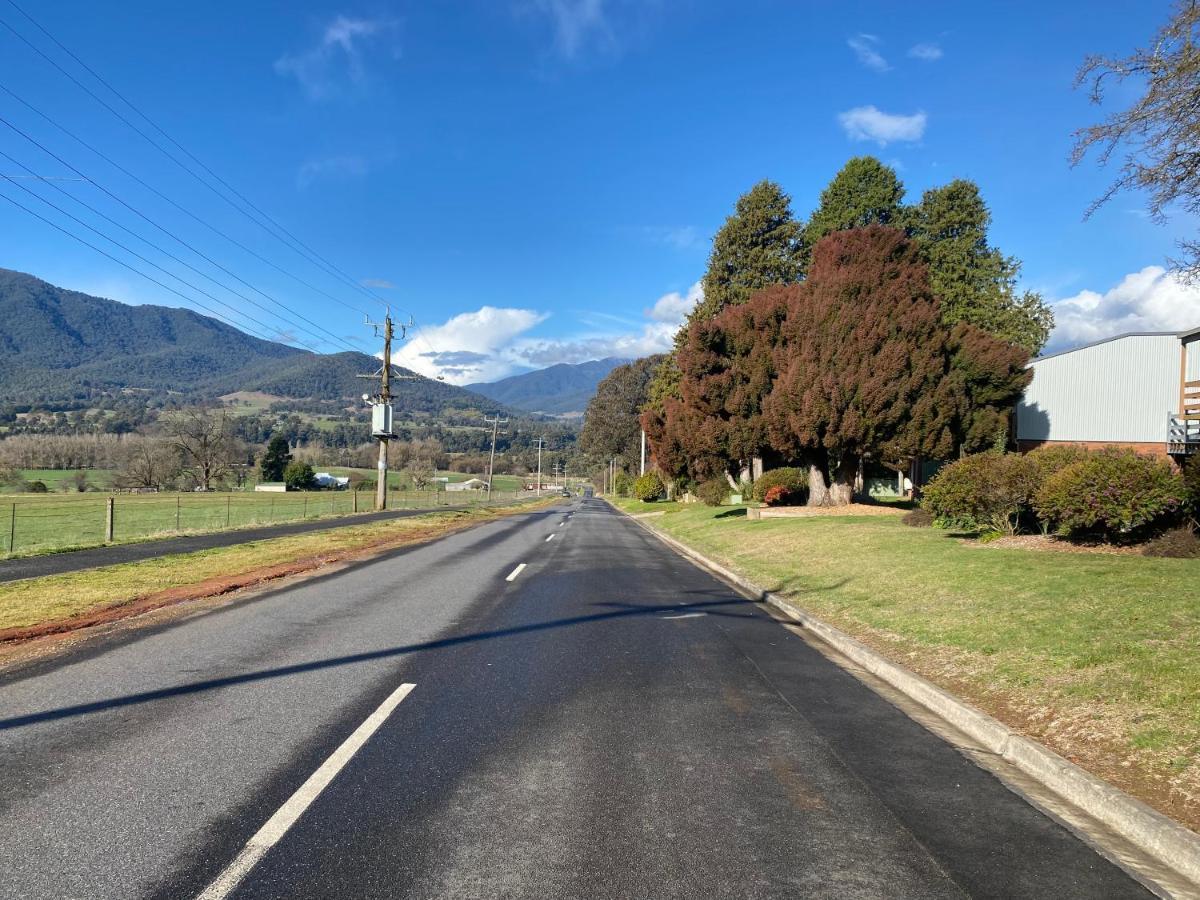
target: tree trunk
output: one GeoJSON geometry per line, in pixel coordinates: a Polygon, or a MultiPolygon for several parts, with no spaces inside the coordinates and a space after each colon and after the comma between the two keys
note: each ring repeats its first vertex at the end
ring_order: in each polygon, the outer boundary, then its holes
{"type": "Polygon", "coordinates": [[[858,472],[859,457],[857,453],[844,452],[840,457],[836,470],[832,473],[829,492],[830,499],[828,505],[836,506],[847,505],[853,502],[854,496],[854,485],[858,472]]]}
{"type": "Polygon", "coordinates": [[[826,474],[828,463],[826,452],[822,450],[810,457],[808,465],[809,477],[809,493],[807,505],[814,507],[830,505],[830,498],[826,474]]]}

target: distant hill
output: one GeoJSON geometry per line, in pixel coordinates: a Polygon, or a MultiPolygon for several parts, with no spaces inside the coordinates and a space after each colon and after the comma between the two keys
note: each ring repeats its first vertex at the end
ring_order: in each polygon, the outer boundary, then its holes
{"type": "MultiPolygon", "coordinates": [[[[365,384],[354,375],[377,370],[380,361],[364,353],[318,354],[253,337],[219,321],[185,309],[145,305],[133,306],[57,287],[27,274],[0,268],[0,400],[38,402],[78,399],[128,388],[136,388],[211,398],[238,391],[257,391],[286,398],[353,399],[364,393],[365,384]]],[[[488,413],[507,411],[502,403],[458,387],[425,378],[396,382],[397,401],[404,411],[434,414],[444,409],[477,409],[488,413]]]]}
{"type": "Polygon", "coordinates": [[[551,414],[582,413],[595,393],[597,385],[615,368],[630,361],[625,359],[611,357],[577,364],[557,364],[544,369],[513,376],[490,383],[478,383],[467,385],[467,389],[521,410],[551,414]]]}

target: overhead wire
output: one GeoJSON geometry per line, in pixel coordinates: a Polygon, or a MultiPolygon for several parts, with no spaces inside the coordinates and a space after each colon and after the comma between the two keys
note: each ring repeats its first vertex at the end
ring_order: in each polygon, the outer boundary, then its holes
{"type": "MultiPolygon", "coordinates": [[[[134,231],[110,216],[51,181],[50,185],[66,197],[128,234],[204,278],[266,313],[282,320],[290,326],[298,328],[319,341],[326,342],[330,339],[357,353],[356,348],[343,339],[315,323],[264,293],[265,297],[287,312],[323,332],[328,338],[324,337],[300,325],[283,315],[267,308],[250,297],[227,285],[163,247],[134,231]]],[[[1,149],[0,156],[30,173],[29,167],[1,149]]],[[[0,176],[10,181],[19,176],[11,176],[0,173],[0,176]]],[[[34,192],[30,192],[35,196],[46,201],[34,192]]]]}
{"type": "Polygon", "coordinates": [[[125,268],[130,270],[189,303],[194,303],[216,318],[235,328],[249,333],[264,340],[271,341],[271,338],[230,320],[221,313],[169,286],[61,226],[0,191],[0,197],[46,224],[97,252],[125,268]]]}
{"type": "MultiPolygon", "coordinates": [[[[211,265],[219,269],[241,284],[279,306],[287,310],[290,314],[299,318],[306,318],[249,282],[227,267],[150,217],[64,158],[2,116],[0,116],[0,124],[4,125],[46,154],[81,177],[116,202],[211,265]]],[[[337,338],[342,344],[346,343],[343,339],[337,338]]],[[[350,349],[360,352],[351,345],[350,349]]]]}
{"type": "MultiPolygon", "coordinates": [[[[108,111],[169,159],[240,213],[327,274],[333,275],[358,292],[380,303],[395,305],[350,276],[315,250],[245,196],[183,145],[61,41],[14,0],[5,1],[71,59],[179,151],[259,217],[252,215],[212,185],[127,118],[6,21],[0,18],[0,24],[108,111]]],[[[5,88],[9,94],[109,163],[183,212],[266,264],[295,279],[309,289],[346,307],[369,316],[366,312],[308,283],[215,228],[165,196],[96,149],[5,88]]],[[[433,354],[438,352],[428,336],[409,311],[396,307],[408,314],[418,335],[433,354]]]]}
{"type": "MultiPolygon", "coordinates": [[[[225,301],[198,287],[99,230],[23,185],[12,181],[6,176],[0,175],[3,179],[11,182],[17,187],[98,236],[191,289],[232,311],[237,315],[269,331],[279,329],[237,309],[225,301]]],[[[315,347],[297,339],[292,341],[315,351],[315,347]]],[[[289,326],[295,326],[292,322],[284,320],[289,326]]]]}

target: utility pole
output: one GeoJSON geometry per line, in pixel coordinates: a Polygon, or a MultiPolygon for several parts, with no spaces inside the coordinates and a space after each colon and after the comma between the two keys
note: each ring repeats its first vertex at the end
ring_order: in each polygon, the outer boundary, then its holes
{"type": "Polygon", "coordinates": [[[537,496],[541,496],[542,482],[542,454],[543,448],[546,443],[544,439],[536,439],[538,453],[537,460],[537,484],[536,486],[537,496]]]}
{"type": "Polygon", "coordinates": [[[490,502],[492,494],[492,489],[494,465],[495,450],[499,424],[507,424],[508,419],[501,419],[498,414],[495,418],[491,419],[485,418],[485,422],[490,422],[493,426],[493,430],[489,463],[488,478],[488,501],[490,502]]]}
{"type": "MultiPolygon", "coordinates": [[[[359,378],[380,379],[380,390],[374,398],[364,393],[363,400],[372,403],[372,434],[379,440],[375,508],[380,511],[387,508],[388,440],[394,436],[393,423],[393,411],[391,405],[391,379],[416,380],[416,376],[403,376],[393,373],[391,362],[391,347],[395,327],[388,308],[382,323],[376,323],[366,319],[366,325],[374,328],[376,336],[382,335],[384,344],[381,368],[375,373],[368,375],[358,375],[359,378]]],[[[400,324],[400,338],[405,338],[409,325],[400,324]]]]}

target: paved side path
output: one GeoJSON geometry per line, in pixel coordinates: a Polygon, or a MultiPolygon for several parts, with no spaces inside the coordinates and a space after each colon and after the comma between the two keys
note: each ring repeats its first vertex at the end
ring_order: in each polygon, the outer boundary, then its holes
{"type": "Polygon", "coordinates": [[[353,526],[377,521],[422,515],[467,507],[455,506],[442,506],[433,508],[392,510],[225,531],[165,538],[135,543],[105,546],[0,561],[0,583],[22,579],[67,573],[92,568],[144,560],[168,554],[184,553],[229,546],[270,538],[353,526]]]}
{"type": "Polygon", "coordinates": [[[758,604],[747,601],[597,500],[514,516],[205,615],[117,638],[0,681],[0,898],[193,898],[240,858],[245,878],[221,898],[726,898],[1147,900],[1145,888],[786,629],[758,604]]]}

